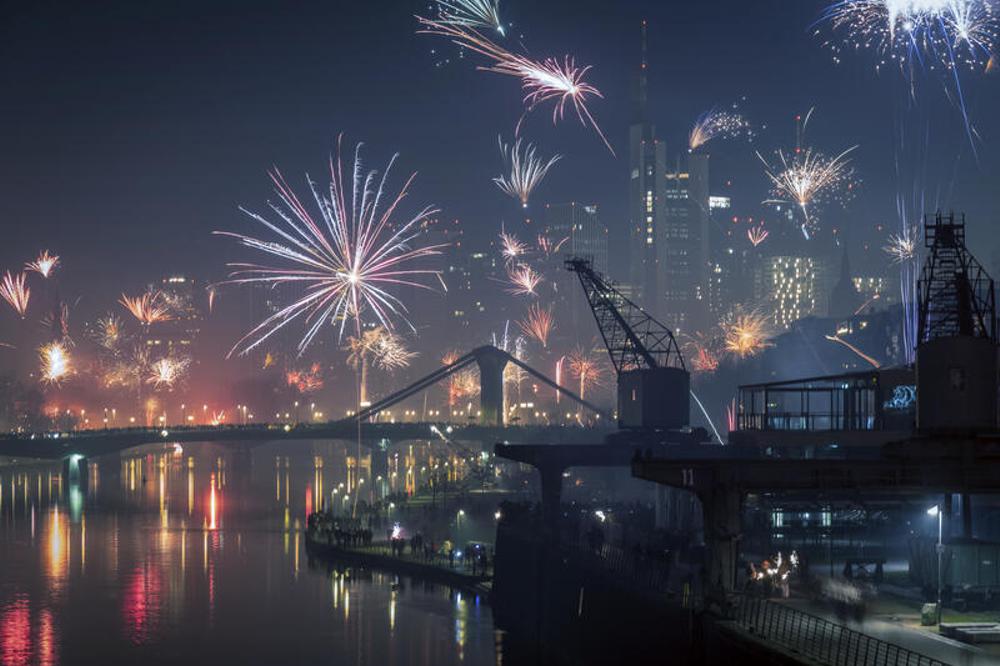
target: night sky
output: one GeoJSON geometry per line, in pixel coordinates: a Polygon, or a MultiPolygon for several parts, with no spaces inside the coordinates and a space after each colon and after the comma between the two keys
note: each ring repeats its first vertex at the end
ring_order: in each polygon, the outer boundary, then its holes
{"type": "MultiPolygon", "coordinates": [[[[491,239],[503,221],[521,220],[521,211],[489,181],[501,171],[496,134],[510,135],[521,111],[519,82],[512,78],[474,71],[478,58],[459,59],[457,48],[438,38],[416,35],[414,13],[430,13],[425,3],[382,0],[375,2],[180,2],[6,3],[0,13],[0,219],[7,234],[0,248],[0,268],[18,268],[43,247],[64,257],[64,281],[79,289],[84,310],[108,308],[122,289],[135,290],[169,272],[187,272],[207,281],[223,277],[225,260],[247,255],[210,231],[254,229],[236,207],[262,208],[271,193],[265,170],[275,164],[299,187],[306,171],[319,178],[338,134],[366,142],[369,165],[380,166],[396,151],[401,153],[397,178],[419,170],[411,205],[437,204],[446,218],[462,220],[471,238],[491,239]]],[[[536,208],[546,201],[585,200],[597,202],[611,231],[625,230],[630,92],[638,58],[638,26],[642,17],[650,20],[651,106],[670,153],[677,152],[698,113],[746,96],[742,109],[760,130],[756,143],[726,142],[713,147],[713,182],[732,179],[736,206],[752,212],[768,192],[754,149],[767,153],[794,144],[793,116],[816,106],[808,142],[830,154],[859,143],[855,163],[865,186],[846,212],[834,211],[830,216],[848,231],[882,221],[895,227],[894,117],[919,118],[930,131],[926,183],[927,205],[966,210],[983,263],[993,264],[1000,136],[1000,77],[976,73],[964,77],[970,112],[980,134],[977,164],[938,73],[917,74],[915,97],[910,99],[897,69],[876,73],[870,53],[852,54],[837,66],[812,27],[825,5],[808,0],[664,2],[508,1],[501,6],[529,53],[536,56],[572,54],[594,68],[588,78],[606,94],[590,106],[620,155],[614,160],[593,133],[570,118],[554,129],[546,106],[529,118],[524,134],[546,151],[567,155],[536,194],[536,208]]]]}

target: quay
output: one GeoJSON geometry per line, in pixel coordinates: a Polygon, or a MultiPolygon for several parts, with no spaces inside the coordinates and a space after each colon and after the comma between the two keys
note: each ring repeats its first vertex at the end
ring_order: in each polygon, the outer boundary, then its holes
{"type": "Polygon", "coordinates": [[[344,545],[334,542],[331,533],[324,533],[317,530],[308,530],[305,536],[306,550],[312,556],[330,563],[339,563],[376,569],[444,585],[466,593],[475,595],[489,601],[492,593],[492,575],[474,574],[463,559],[451,566],[438,555],[429,560],[420,554],[393,554],[389,542],[376,542],[366,545],[344,545]]]}

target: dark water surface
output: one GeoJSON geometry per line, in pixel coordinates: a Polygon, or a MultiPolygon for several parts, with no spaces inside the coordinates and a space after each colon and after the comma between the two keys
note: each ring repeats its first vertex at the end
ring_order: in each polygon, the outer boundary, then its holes
{"type": "Polygon", "coordinates": [[[324,563],[308,561],[302,533],[306,512],[347,478],[343,446],[313,443],[285,443],[252,449],[208,444],[150,448],[92,461],[84,481],[68,478],[61,465],[0,467],[0,663],[5,665],[103,663],[270,663],[432,665],[497,663],[499,648],[489,607],[483,601],[423,582],[356,570],[330,571],[324,563]]]}

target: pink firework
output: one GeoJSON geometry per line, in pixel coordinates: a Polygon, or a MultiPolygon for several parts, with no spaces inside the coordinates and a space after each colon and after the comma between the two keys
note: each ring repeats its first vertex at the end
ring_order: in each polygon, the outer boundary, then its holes
{"type": "Polygon", "coordinates": [[[548,340],[555,327],[555,322],[551,306],[544,308],[537,304],[533,304],[528,310],[528,314],[525,320],[518,323],[525,335],[536,340],[541,344],[543,348],[547,347],[548,340]]]}
{"type": "Polygon", "coordinates": [[[554,241],[544,234],[540,234],[537,238],[537,244],[538,248],[547,258],[551,257],[559,252],[565,243],[569,241],[570,237],[565,237],[558,241],[554,241]]]}
{"type": "Polygon", "coordinates": [[[769,233],[762,223],[758,224],[758,225],[748,228],[747,232],[747,236],[750,242],[755,248],[762,244],[768,237],[769,233]]]}
{"type": "Polygon", "coordinates": [[[511,262],[516,260],[527,252],[527,246],[512,234],[502,231],[499,235],[501,243],[501,253],[506,261],[511,262]]]}
{"type": "Polygon", "coordinates": [[[299,394],[307,394],[316,392],[323,388],[324,384],[322,376],[322,366],[318,363],[313,363],[308,370],[291,370],[286,373],[286,382],[288,386],[294,388],[299,394]]]}
{"type": "Polygon", "coordinates": [[[538,286],[543,280],[540,274],[528,265],[521,264],[508,269],[508,280],[511,286],[507,291],[514,295],[518,295],[533,296],[537,295],[536,291],[538,286]]]}
{"type": "Polygon", "coordinates": [[[26,285],[27,276],[23,272],[14,277],[8,270],[0,284],[0,296],[9,303],[22,319],[25,317],[30,297],[30,288],[26,285]]]}
{"type": "Polygon", "coordinates": [[[142,324],[146,326],[172,320],[168,305],[164,303],[161,292],[148,291],[134,298],[122,293],[119,303],[124,307],[142,324]]]}
{"type": "Polygon", "coordinates": [[[567,106],[571,104],[582,125],[591,126],[611,153],[616,154],[587,107],[588,97],[604,98],[599,90],[584,80],[591,67],[578,67],[573,57],[567,55],[561,60],[553,58],[537,61],[510,52],[488,39],[474,29],[465,26],[449,24],[417,16],[421,28],[418,33],[448,37],[457,45],[495,61],[493,66],[479,66],[481,70],[517,77],[521,80],[527,115],[540,105],[554,100],[553,122],[557,123],[564,119],[567,106]]]}
{"type": "Polygon", "coordinates": [[[366,311],[387,330],[393,330],[397,318],[409,325],[406,306],[394,292],[396,286],[428,287],[418,280],[424,276],[440,276],[440,271],[409,267],[418,260],[440,254],[445,245],[415,246],[422,235],[422,224],[438,210],[427,206],[407,220],[397,220],[396,213],[416,175],[412,174],[394,197],[384,190],[396,156],[381,175],[364,169],[358,144],[352,166],[345,176],[339,142],[336,159],[330,158],[330,181],[327,192],[321,191],[309,180],[312,198],[319,216],[310,211],[277,170],[270,173],[279,201],[271,206],[279,221],[271,221],[259,214],[243,211],[278,237],[273,240],[225,232],[215,233],[235,238],[243,245],[278,260],[277,265],[231,264],[230,284],[290,285],[302,288],[304,293],[253,328],[230,351],[246,354],[292,323],[304,319],[305,333],[297,346],[301,355],[327,323],[339,329],[338,339],[342,340],[349,321],[359,338],[361,331],[361,318],[366,311]]]}

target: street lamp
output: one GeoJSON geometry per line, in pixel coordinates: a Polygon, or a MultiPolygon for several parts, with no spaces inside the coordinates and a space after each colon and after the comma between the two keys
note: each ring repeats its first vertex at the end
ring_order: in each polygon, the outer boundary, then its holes
{"type": "Polygon", "coordinates": [[[937,624],[940,628],[942,612],[942,594],[943,560],[944,549],[943,544],[943,513],[938,504],[927,510],[927,515],[938,518],[938,541],[937,545],[938,567],[937,603],[936,616],[937,624]]]}

